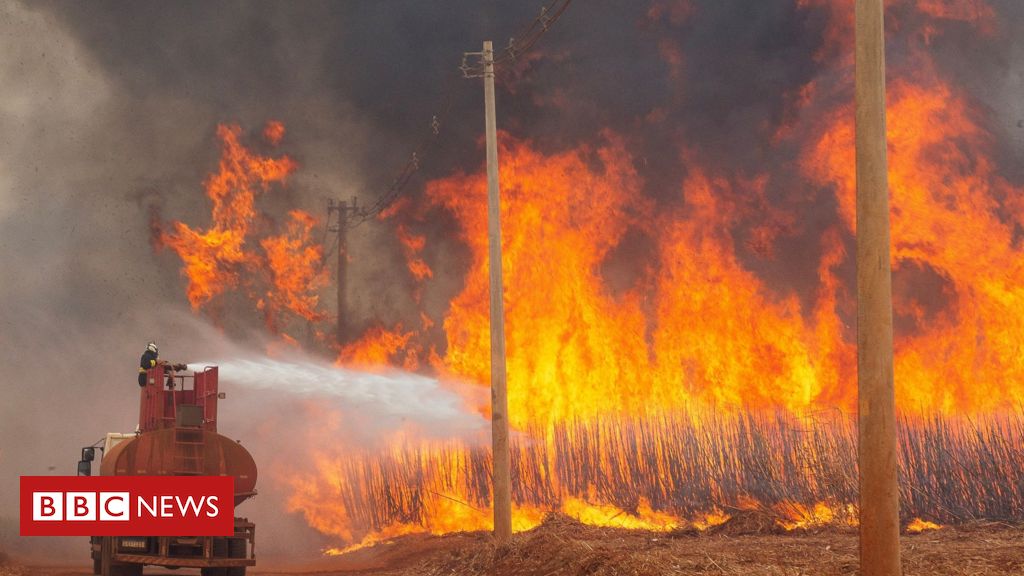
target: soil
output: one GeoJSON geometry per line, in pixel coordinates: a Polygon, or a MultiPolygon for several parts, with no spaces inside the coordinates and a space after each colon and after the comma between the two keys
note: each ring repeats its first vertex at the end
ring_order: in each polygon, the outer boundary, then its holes
{"type": "MultiPolygon", "coordinates": [[[[407,575],[440,576],[461,575],[534,576],[579,575],[688,575],[729,574],[742,576],[859,575],[856,530],[845,528],[828,528],[782,532],[754,518],[743,518],[706,532],[681,531],[665,533],[587,526],[562,515],[550,515],[540,527],[515,535],[508,545],[497,547],[487,532],[456,533],[442,536],[410,535],[333,558],[299,559],[290,568],[257,569],[252,572],[272,576],[314,575],[318,576],[407,575]]],[[[1024,527],[995,523],[978,523],[902,536],[904,576],[963,575],[1024,575],[1024,527]]],[[[0,553],[0,576],[85,576],[91,573],[88,567],[49,567],[17,564],[0,553]]]]}

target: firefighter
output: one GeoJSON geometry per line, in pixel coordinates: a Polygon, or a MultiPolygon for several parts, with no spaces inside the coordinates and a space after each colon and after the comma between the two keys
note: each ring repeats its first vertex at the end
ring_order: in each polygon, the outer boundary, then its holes
{"type": "Polygon", "coordinates": [[[157,344],[154,342],[149,342],[147,348],[141,356],[138,381],[140,387],[146,387],[146,371],[150,368],[154,367],[159,363],[158,350],[157,344]]]}

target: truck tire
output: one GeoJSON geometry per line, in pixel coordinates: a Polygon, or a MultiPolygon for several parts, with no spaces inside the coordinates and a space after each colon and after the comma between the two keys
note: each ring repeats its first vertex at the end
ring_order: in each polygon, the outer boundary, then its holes
{"type": "Polygon", "coordinates": [[[142,576],[142,565],[128,563],[114,562],[112,558],[113,554],[113,537],[102,537],[101,543],[100,564],[100,574],[103,576],[142,576]]]}
{"type": "Polygon", "coordinates": [[[120,563],[113,566],[113,576],[142,576],[142,564],[126,563],[120,563]]]}
{"type": "MultiPolygon", "coordinates": [[[[230,538],[228,541],[228,556],[233,559],[246,558],[246,542],[245,538],[230,538]]],[[[227,570],[227,576],[245,576],[246,570],[246,566],[239,566],[237,567],[229,567],[227,570]]]]}
{"type": "Polygon", "coordinates": [[[112,537],[100,537],[101,548],[100,553],[100,574],[103,576],[111,576],[112,552],[111,548],[112,544],[112,537]]]}
{"type": "Polygon", "coordinates": [[[99,537],[90,537],[89,543],[90,545],[90,556],[93,561],[93,575],[99,576],[102,570],[101,559],[101,551],[97,547],[100,543],[99,537]]]}
{"type": "Polygon", "coordinates": [[[245,538],[230,538],[228,541],[228,558],[246,558],[246,542],[245,538]]]}
{"type": "MultiPolygon", "coordinates": [[[[228,558],[229,547],[227,538],[218,537],[213,539],[211,546],[212,557],[216,559],[219,558],[228,558]]],[[[221,567],[206,567],[200,569],[201,576],[227,576],[227,568],[221,567]]]]}

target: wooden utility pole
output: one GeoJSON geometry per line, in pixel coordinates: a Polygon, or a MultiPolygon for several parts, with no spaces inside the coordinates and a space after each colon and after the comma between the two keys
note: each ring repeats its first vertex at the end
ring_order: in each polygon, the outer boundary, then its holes
{"type": "Polygon", "coordinates": [[[885,65],[884,58],[884,0],[856,0],[855,15],[856,168],[857,304],[857,343],[858,347],[860,536],[861,574],[865,576],[901,576],[896,419],[894,393],[889,204],[887,165],[885,65]]]}
{"type": "Polygon", "coordinates": [[[345,310],[345,290],[346,286],[345,265],[348,259],[348,236],[345,232],[345,220],[344,215],[348,213],[348,203],[343,200],[338,203],[339,222],[338,220],[338,246],[336,247],[338,251],[338,324],[337,328],[338,332],[338,346],[344,344],[347,339],[345,332],[345,326],[348,321],[348,314],[345,310]]]}
{"type": "MultiPolygon", "coordinates": [[[[343,222],[339,222],[339,226],[337,234],[337,267],[336,300],[337,305],[336,338],[339,346],[344,344],[347,339],[345,328],[347,317],[345,309],[347,242],[347,235],[346,228],[343,222]]],[[[347,214],[348,205],[342,200],[339,204],[339,211],[342,215],[347,214]]]]}
{"type": "Polygon", "coordinates": [[[508,412],[506,374],[500,213],[500,200],[496,127],[493,50],[491,41],[484,41],[482,56],[484,66],[485,124],[488,195],[488,232],[490,287],[490,309],[492,420],[494,530],[495,539],[500,543],[507,542],[511,536],[511,491],[508,412]]]}
{"type": "Polygon", "coordinates": [[[330,215],[337,211],[337,224],[329,229],[337,234],[337,263],[336,304],[337,315],[336,326],[336,339],[339,346],[343,345],[348,341],[346,303],[345,299],[347,276],[346,272],[347,262],[347,229],[352,218],[360,214],[355,196],[350,202],[345,200],[335,201],[329,198],[328,205],[328,220],[330,215]]]}

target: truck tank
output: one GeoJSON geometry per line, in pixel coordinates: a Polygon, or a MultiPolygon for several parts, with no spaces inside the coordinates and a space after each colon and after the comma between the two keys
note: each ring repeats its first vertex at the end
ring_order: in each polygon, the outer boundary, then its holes
{"type": "Polygon", "coordinates": [[[218,433],[202,430],[193,432],[182,429],[164,429],[141,434],[134,439],[117,444],[101,462],[100,475],[182,475],[233,476],[235,480],[235,507],[255,493],[256,465],[249,452],[238,443],[218,433]]]}

